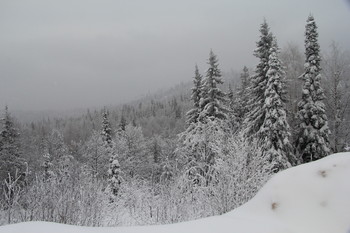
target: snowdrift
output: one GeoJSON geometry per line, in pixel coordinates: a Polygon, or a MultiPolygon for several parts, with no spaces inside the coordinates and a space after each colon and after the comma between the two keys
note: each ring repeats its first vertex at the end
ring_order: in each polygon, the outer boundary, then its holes
{"type": "Polygon", "coordinates": [[[0,233],[108,233],[188,233],[293,233],[350,233],[350,153],[338,153],[318,161],[288,169],[275,175],[258,193],[253,199],[241,207],[221,216],[216,216],[203,219],[175,224],[154,226],[103,228],[81,227],[45,222],[30,222],[8,225],[0,227],[0,233]]]}

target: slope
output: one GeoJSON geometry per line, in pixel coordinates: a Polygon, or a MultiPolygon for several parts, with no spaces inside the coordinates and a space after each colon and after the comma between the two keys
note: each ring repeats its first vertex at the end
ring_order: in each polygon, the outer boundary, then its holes
{"type": "Polygon", "coordinates": [[[348,180],[350,176],[350,153],[339,153],[327,157],[321,160],[291,168],[277,174],[264,186],[252,200],[239,208],[224,215],[206,218],[194,221],[168,225],[110,228],[97,228],[81,227],[45,222],[30,222],[4,226],[0,227],[0,233],[90,233],[146,233],[150,232],[155,233],[200,233],[218,232],[223,233],[291,233],[345,233],[350,231],[350,184],[348,180]]]}

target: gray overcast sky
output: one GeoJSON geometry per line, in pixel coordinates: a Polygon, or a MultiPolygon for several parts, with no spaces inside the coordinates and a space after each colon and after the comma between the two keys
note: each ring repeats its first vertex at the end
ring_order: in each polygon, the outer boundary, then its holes
{"type": "Polygon", "coordinates": [[[349,49],[350,42],[350,11],[349,2],[344,0],[190,0],[58,0],[0,0],[0,108],[7,104],[13,109],[30,110],[84,108],[90,106],[100,106],[120,103],[155,90],[190,80],[194,71],[194,65],[198,63],[200,70],[204,72],[210,48],[217,54],[223,71],[240,70],[243,65],[254,66],[256,61],[252,54],[259,36],[259,27],[265,17],[272,31],[276,36],[281,47],[292,41],[303,47],[305,21],[309,13],[313,14],[319,27],[321,49],[326,49],[333,39],[344,49],[349,49]]]}

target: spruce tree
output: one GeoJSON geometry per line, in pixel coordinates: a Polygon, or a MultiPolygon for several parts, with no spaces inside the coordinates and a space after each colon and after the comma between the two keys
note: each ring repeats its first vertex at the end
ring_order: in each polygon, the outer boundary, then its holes
{"type": "Polygon", "coordinates": [[[268,64],[271,46],[272,46],[273,36],[265,19],[260,28],[260,39],[257,43],[257,48],[254,52],[254,54],[259,60],[258,64],[255,71],[255,75],[251,77],[251,84],[249,90],[250,99],[248,103],[248,106],[250,110],[247,114],[244,124],[246,125],[245,134],[247,138],[251,139],[255,138],[256,134],[260,129],[264,121],[265,117],[265,111],[263,108],[265,101],[265,92],[267,84],[268,77],[267,76],[267,72],[269,69],[269,64],[268,64]]]}
{"type": "Polygon", "coordinates": [[[183,145],[182,150],[187,162],[184,166],[189,180],[194,184],[199,185],[207,185],[211,182],[216,179],[215,177],[218,172],[214,167],[217,157],[219,157],[221,152],[217,150],[224,139],[224,132],[229,130],[227,122],[229,110],[225,107],[226,101],[226,94],[217,86],[224,83],[221,78],[221,72],[218,66],[218,61],[215,54],[211,51],[208,63],[209,67],[201,89],[201,98],[199,104],[200,113],[197,122],[192,122],[184,133],[180,134],[180,139],[183,145]]]}
{"type": "Polygon", "coordinates": [[[200,105],[201,94],[202,82],[202,76],[199,72],[197,64],[195,67],[195,75],[193,81],[193,85],[191,99],[193,102],[193,108],[186,113],[187,120],[187,124],[196,123],[198,120],[199,114],[201,110],[200,105]]]}
{"type": "Polygon", "coordinates": [[[289,140],[290,135],[289,130],[289,125],[286,118],[285,95],[285,88],[284,72],[280,61],[278,57],[278,49],[276,40],[270,31],[265,20],[260,29],[261,34],[260,39],[257,43],[257,48],[255,51],[255,55],[260,61],[256,69],[256,73],[251,79],[251,85],[249,89],[250,98],[249,106],[251,109],[247,114],[245,122],[246,125],[245,134],[249,141],[255,141],[261,149],[261,155],[270,168],[270,172],[277,172],[297,163],[292,153],[292,147],[289,140]]]}
{"type": "Polygon", "coordinates": [[[283,71],[281,63],[278,57],[278,49],[276,40],[274,38],[270,52],[268,64],[269,68],[266,74],[267,76],[267,83],[264,95],[265,99],[264,104],[262,109],[265,113],[265,117],[262,125],[258,133],[258,144],[261,145],[261,150],[264,157],[270,164],[272,172],[276,172],[284,169],[295,163],[294,155],[292,157],[292,147],[289,139],[290,135],[289,130],[291,130],[287,121],[285,101],[285,75],[283,71]]]}
{"type": "Polygon", "coordinates": [[[211,49],[208,62],[209,67],[206,73],[206,77],[203,84],[202,91],[202,97],[200,103],[200,107],[202,110],[199,116],[199,118],[202,122],[206,122],[208,120],[213,120],[218,119],[225,120],[228,118],[227,114],[229,110],[225,107],[226,97],[225,93],[217,86],[224,83],[221,77],[221,72],[218,66],[218,59],[211,49]]]}
{"type": "Polygon", "coordinates": [[[118,128],[116,134],[118,138],[123,137],[123,136],[125,132],[127,123],[125,118],[124,115],[122,115],[119,123],[118,128]]]}
{"type": "Polygon", "coordinates": [[[111,156],[109,165],[108,174],[108,181],[110,194],[110,201],[113,202],[115,197],[118,195],[120,189],[121,181],[122,183],[121,176],[121,171],[119,162],[117,158],[117,156],[113,155],[115,156],[111,156]]]}
{"type": "Polygon", "coordinates": [[[24,175],[25,167],[25,160],[21,157],[20,144],[19,137],[20,135],[17,128],[15,127],[13,118],[11,116],[8,110],[8,108],[6,105],[4,115],[2,119],[1,118],[2,124],[2,129],[0,132],[0,182],[2,182],[5,178],[6,180],[9,176],[13,177],[17,174],[24,175]]]}
{"type": "Polygon", "coordinates": [[[112,131],[108,117],[108,110],[104,109],[102,117],[103,117],[102,122],[102,130],[101,132],[102,140],[104,144],[102,147],[103,151],[102,153],[108,158],[109,156],[109,167],[107,171],[108,179],[108,189],[107,189],[111,195],[110,197],[110,201],[113,202],[113,198],[118,194],[120,186],[121,181],[120,174],[120,167],[119,162],[117,156],[114,151],[115,147],[115,145],[112,139],[112,131]]]}
{"type": "Polygon", "coordinates": [[[119,130],[124,131],[125,131],[127,123],[125,118],[124,115],[122,115],[119,123],[119,130]]]}
{"type": "Polygon", "coordinates": [[[111,145],[112,143],[112,131],[108,117],[108,111],[105,109],[104,109],[102,117],[103,117],[102,122],[102,130],[101,135],[103,139],[103,140],[107,145],[111,145]]]}
{"type": "Polygon", "coordinates": [[[329,154],[329,136],[330,132],[328,126],[328,120],[325,111],[325,106],[323,102],[324,98],[325,98],[323,89],[321,86],[321,69],[320,64],[321,60],[320,53],[320,47],[318,43],[318,36],[317,27],[313,16],[310,15],[307,20],[305,35],[305,52],[306,58],[304,68],[304,72],[300,78],[303,80],[302,99],[298,104],[298,112],[297,116],[300,121],[299,128],[299,136],[297,142],[298,151],[302,162],[308,162],[316,160],[326,156],[329,154]]]}

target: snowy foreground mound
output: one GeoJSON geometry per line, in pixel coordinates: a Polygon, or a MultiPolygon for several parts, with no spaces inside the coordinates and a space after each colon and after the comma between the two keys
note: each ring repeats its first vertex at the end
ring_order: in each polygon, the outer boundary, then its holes
{"type": "Polygon", "coordinates": [[[0,233],[98,233],[202,233],[297,233],[346,233],[350,231],[350,153],[338,153],[321,160],[289,169],[278,174],[269,181],[252,200],[239,208],[224,215],[206,218],[194,221],[168,225],[154,226],[103,228],[79,227],[53,223],[39,222],[30,222],[4,226],[0,227],[0,233]]]}

